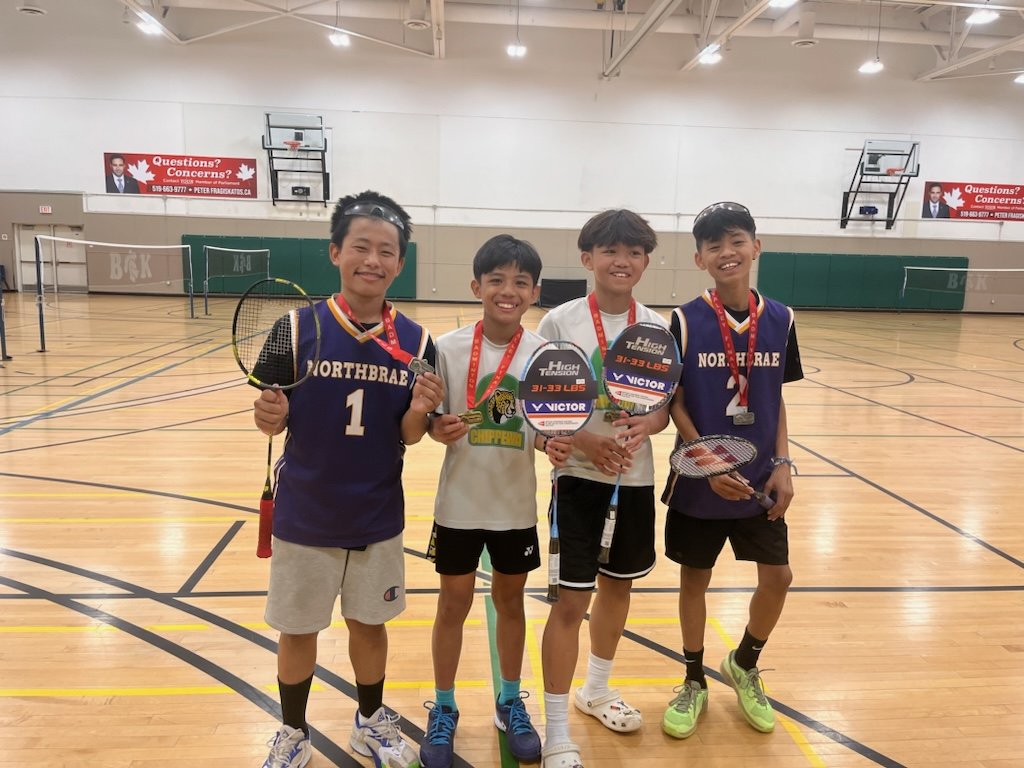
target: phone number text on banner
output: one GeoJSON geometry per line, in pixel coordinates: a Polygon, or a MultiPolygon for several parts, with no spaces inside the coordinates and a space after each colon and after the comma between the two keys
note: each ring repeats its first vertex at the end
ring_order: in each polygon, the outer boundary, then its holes
{"type": "Polygon", "coordinates": [[[255,158],[239,158],[139,153],[111,153],[104,153],[105,188],[108,193],[244,198],[254,200],[257,196],[257,167],[255,158]]]}
{"type": "Polygon", "coordinates": [[[1010,220],[1024,220],[1024,184],[1004,184],[938,181],[930,181],[925,185],[922,218],[934,218],[987,221],[1010,220]]]}

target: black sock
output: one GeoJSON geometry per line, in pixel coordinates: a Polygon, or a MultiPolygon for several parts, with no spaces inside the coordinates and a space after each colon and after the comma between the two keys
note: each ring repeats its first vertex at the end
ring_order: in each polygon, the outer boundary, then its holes
{"type": "Polygon", "coordinates": [[[356,681],[359,714],[365,719],[372,715],[382,706],[383,700],[384,677],[379,682],[372,684],[362,684],[356,681]]]}
{"type": "Polygon", "coordinates": [[[745,629],[744,636],[740,644],[735,653],[734,659],[736,664],[743,669],[749,671],[757,666],[760,653],[768,640],[761,640],[754,637],[750,634],[749,629],[745,629]]]}
{"type": "Polygon", "coordinates": [[[293,728],[300,729],[309,737],[309,730],[306,720],[306,711],[313,674],[305,680],[294,684],[285,684],[278,678],[279,693],[281,704],[283,723],[293,728]]]}
{"type": "Polygon", "coordinates": [[[694,681],[700,684],[701,688],[708,688],[703,666],[703,659],[704,651],[703,647],[700,651],[689,651],[684,648],[683,653],[684,661],[686,668],[686,675],[685,679],[694,681]]]}

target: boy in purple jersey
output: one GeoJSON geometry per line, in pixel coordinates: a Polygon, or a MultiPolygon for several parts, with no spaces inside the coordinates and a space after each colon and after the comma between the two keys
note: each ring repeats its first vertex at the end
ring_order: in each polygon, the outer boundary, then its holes
{"type": "MultiPolygon", "coordinates": [[[[388,647],[385,622],[404,610],[403,498],[400,475],[406,446],[419,441],[427,431],[429,415],[443,399],[443,384],[433,372],[413,376],[408,365],[415,357],[434,365],[434,349],[428,332],[386,303],[385,293],[402,268],[411,230],[408,214],[390,198],[368,191],[340,199],[331,218],[330,260],[339,269],[341,292],[315,306],[322,328],[320,360],[309,379],[292,391],[264,390],[254,404],[254,422],[265,435],[288,431],[282,459],[278,462],[274,538],[266,622],[279,631],[278,674],[283,724],[273,739],[263,768],[302,768],[313,756],[305,712],[316,661],[318,632],[330,626],[334,602],[338,599],[349,634],[349,654],[355,675],[358,703],[350,746],[388,768],[416,768],[418,755],[402,737],[397,716],[382,704],[388,647]]],[[[306,365],[310,359],[313,335],[299,314],[295,364],[306,365]]]]}
{"type": "Polygon", "coordinates": [[[776,720],[757,668],[759,655],[781,614],[792,577],[788,559],[788,532],[784,516],[793,498],[787,422],[781,384],[803,378],[791,309],[750,289],[750,270],[761,251],[754,220],[745,206],[724,201],[707,207],[694,219],[695,263],[715,280],[715,288],[673,311],[670,328],[680,348],[684,370],[670,411],[682,442],[710,434],[732,434],[749,439],[758,448],[758,457],[739,473],[698,480],[672,475],[662,498],[669,506],[665,530],[666,556],[681,565],[679,605],[686,675],[663,717],[662,729],[672,737],[685,738],[695,732],[700,715],[707,710],[708,692],[703,663],[706,593],[717,557],[728,539],[737,559],[757,562],[758,583],[750,603],[747,627],[738,648],[728,654],[720,667],[724,681],[734,688],[743,715],[754,729],[770,733],[776,720]],[[752,494],[758,488],[775,502],[760,504],[752,494]]]}

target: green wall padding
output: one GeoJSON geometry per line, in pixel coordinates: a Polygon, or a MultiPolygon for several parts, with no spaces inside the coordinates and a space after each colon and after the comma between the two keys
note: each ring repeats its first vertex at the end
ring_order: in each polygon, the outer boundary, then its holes
{"type": "Polygon", "coordinates": [[[954,311],[964,309],[964,281],[947,272],[917,272],[901,302],[900,294],[905,266],[938,267],[949,269],[966,269],[970,263],[966,257],[932,257],[766,252],[761,254],[758,275],[758,291],[794,307],[825,308],[917,309],[954,311]]]}
{"type": "MultiPolygon", "coordinates": [[[[270,275],[287,279],[301,285],[310,295],[323,297],[336,292],[340,285],[338,269],[329,261],[329,239],[224,236],[187,234],[182,236],[182,244],[191,246],[196,295],[201,297],[205,270],[203,250],[204,245],[224,248],[249,250],[270,249],[270,275]]],[[[220,269],[211,269],[209,290],[211,295],[239,295],[260,277],[246,270],[252,264],[226,255],[220,269]],[[213,276],[214,272],[229,273],[213,276]],[[233,271],[242,272],[236,276],[233,271]]],[[[387,296],[396,299],[416,299],[417,249],[415,243],[410,243],[407,249],[404,267],[392,284],[387,296]]],[[[187,276],[188,263],[186,258],[183,265],[187,276]]]]}

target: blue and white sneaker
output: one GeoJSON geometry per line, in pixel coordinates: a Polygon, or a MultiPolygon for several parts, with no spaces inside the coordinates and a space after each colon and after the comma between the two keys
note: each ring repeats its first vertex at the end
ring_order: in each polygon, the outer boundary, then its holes
{"type": "Polygon", "coordinates": [[[282,725],[279,731],[267,744],[270,749],[268,756],[263,764],[262,768],[301,768],[309,762],[312,756],[312,748],[308,736],[300,729],[296,729],[286,725],[282,725]]]}
{"type": "Polygon", "coordinates": [[[357,710],[350,742],[352,749],[362,755],[372,757],[376,768],[419,768],[420,764],[416,753],[403,738],[398,723],[400,719],[398,715],[390,712],[382,706],[363,723],[357,710]]]}
{"type": "Polygon", "coordinates": [[[506,733],[509,750],[518,761],[532,762],[540,759],[542,750],[540,737],[532,725],[530,717],[526,709],[524,701],[530,694],[523,692],[508,704],[496,702],[494,722],[498,729],[506,733]]]}
{"type": "Polygon", "coordinates": [[[449,768],[453,765],[454,746],[454,737],[459,718],[459,712],[445,705],[439,705],[434,702],[428,702],[423,705],[429,710],[425,736],[420,748],[420,759],[422,768],[449,768]]]}

